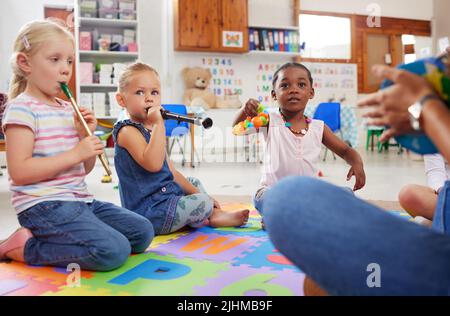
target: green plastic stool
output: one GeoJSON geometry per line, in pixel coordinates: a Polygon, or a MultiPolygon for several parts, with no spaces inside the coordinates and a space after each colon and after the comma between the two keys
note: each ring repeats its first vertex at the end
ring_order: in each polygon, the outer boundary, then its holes
{"type": "Polygon", "coordinates": [[[369,150],[369,143],[372,151],[374,150],[374,138],[376,135],[377,139],[378,143],[377,142],[378,151],[380,151],[380,144],[381,144],[378,140],[381,135],[384,131],[384,129],[380,128],[368,128],[367,133],[366,146],[366,150],[369,150]]]}

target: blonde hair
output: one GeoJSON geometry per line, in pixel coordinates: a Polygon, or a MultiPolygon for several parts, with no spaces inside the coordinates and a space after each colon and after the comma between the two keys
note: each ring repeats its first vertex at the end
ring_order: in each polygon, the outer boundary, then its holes
{"type": "Polygon", "coordinates": [[[120,76],[119,79],[119,83],[118,88],[119,92],[124,92],[124,91],[127,87],[130,81],[131,77],[137,73],[144,71],[148,71],[153,72],[159,79],[159,75],[158,73],[154,68],[147,64],[140,62],[136,62],[134,63],[129,65],[120,76]]]}
{"type": "Polygon", "coordinates": [[[35,21],[28,23],[21,28],[14,43],[13,50],[13,54],[10,61],[13,72],[13,76],[11,80],[9,91],[9,99],[12,100],[25,90],[27,83],[26,75],[20,68],[17,63],[17,57],[19,53],[22,53],[29,57],[34,56],[40,48],[44,47],[45,43],[55,38],[57,35],[64,36],[74,43],[74,39],[72,33],[59,24],[54,21],[43,20],[45,21],[35,21]]]}

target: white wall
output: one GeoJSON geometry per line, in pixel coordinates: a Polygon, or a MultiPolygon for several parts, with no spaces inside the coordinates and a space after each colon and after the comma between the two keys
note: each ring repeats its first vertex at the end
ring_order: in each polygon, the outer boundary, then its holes
{"type": "Polygon", "coordinates": [[[433,31],[433,38],[435,53],[438,49],[438,39],[444,37],[448,37],[450,40],[450,20],[449,16],[450,8],[450,0],[434,0],[434,8],[433,31]]]}
{"type": "MultiPolygon", "coordinates": [[[[381,11],[381,16],[388,17],[412,19],[425,20],[431,20],[433,13],[433,0],[376,0],[378,1],[370,0],[301,0],[301,10],[321,11],[330,12],[353,14],[368,15],[370,11],[367,10],[368,5],[373,4],[378,4],[381,11]]],[[[443,2],[448,2],[448,0],[440,0],[443,2]]]]}
{"type": "Polygon", "coordinates": [[[56,5],[57,6],[64,6],[68,5],[73,7],[74,0],[2,0],[0,3],[0,13],[1,11],[0,25],[0,91],[7,91],[7,82],[11,75],[11,69],[9,65],[9,59],[12,53],[12,46],[19,29],[25,24],[31,21],[44,18],[44,6],[56,5]]]}

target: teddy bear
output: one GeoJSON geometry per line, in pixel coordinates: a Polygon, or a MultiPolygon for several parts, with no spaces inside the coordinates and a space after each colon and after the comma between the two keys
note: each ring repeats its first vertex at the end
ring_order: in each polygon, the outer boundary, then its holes
{"type": "Polygon", "coordinates": [[[209,69],[200,67],[187,67],[182,70],[182,75],[185,85],[185,92],[183,98],[183,103],[187,106],[204,108],[205,110],[217,108],[241,108],[241,102],[237,95],[221,97],[216,96],[208,87],[212,77],[211,71],[209,69]]]}

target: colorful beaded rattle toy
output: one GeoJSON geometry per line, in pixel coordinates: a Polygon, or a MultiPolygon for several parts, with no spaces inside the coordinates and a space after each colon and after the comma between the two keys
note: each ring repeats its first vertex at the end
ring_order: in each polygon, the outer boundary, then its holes
{"type": "Polygon", "coordinates": [[[269,122],[269,116],[268,112],[265,107],[261,104],[259,104],[258,109],[258,115],[252,118],[251,117],[247,117],[245,121],[240,122],[236,125],[233,128],[233,134],[238,136],[241,135],[245,135],[251,128],[255,128],[258,132],[260,127],[267,126],[269,122]]]}

